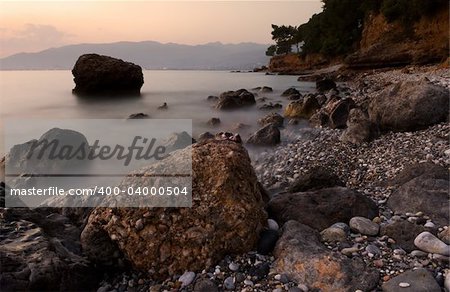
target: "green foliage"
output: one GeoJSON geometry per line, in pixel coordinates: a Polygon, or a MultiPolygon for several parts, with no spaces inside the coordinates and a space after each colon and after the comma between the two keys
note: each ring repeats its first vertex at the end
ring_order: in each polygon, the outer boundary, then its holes
{"type": "Polygon", "coordinates": [[[268,47],[265,54],[267,55],[265,56],[274,56],[276,52],[277,48],[277,46],[276,45],[272,45],[268,47]]]}
{"type": "Polygon", "coordinates": [[[411,24],[423,16],[427,16],[431,15],[444,5],[448,5],[448,0],[383,0],[381,6],[381,11],[388,21],[392,22],[393,21],[399,20],[406,28],[410,28],[411,24]]]}

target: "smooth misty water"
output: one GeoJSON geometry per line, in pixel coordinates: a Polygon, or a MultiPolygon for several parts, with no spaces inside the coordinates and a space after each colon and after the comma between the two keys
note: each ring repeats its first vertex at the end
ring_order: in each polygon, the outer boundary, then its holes
{"type": "MultiPolygon", "coordinates": [[[[144,78],[145,82],[142,88],[140,97],[102,99],[96,98],[80,98],[72,94],[71,90],[74,86],[73,78],[70,71],[0,71],[0,113],[1,117],[0,126],[1,136],[3,142],[3,124],[5,119],[12,118],[47,118],[55,119],[92,118],[125,119],[131,114],[141,112],[149,114],[151,118],[185,118],[193,120],[193,131],[194,137],[205,131],[217,132],[222,131],[232,131],[233,125],[240,123],[249,124],[250,128],[240,131],[244,139],[252,132],[258,128],[256,120],[270,112],[257,109],[260,104],[245,109],[225,112],[214,109],[213,104],[205,99],[210,95],[219,95],[222,91],[235,90],[242,88],[249,89],[260,86],[269,86],[274,89],[274,93],[258,93],[258,97],[268,97],[270,102],[280,102],[286,105],[288,101],[280,96],[283,91],[290,87],[294,87],[304,92],[314,89],[314,84],[307,82],[298,82],[296,76],[275,76],[262,73],[234,73],[222,71],[144,71],[144,78]],[[207,121],[213,117],[219,117],[222,123],[217,127],[208,126],[207,121]],[[169,109],[164,111],[156,109],[164,102],[168,102],[169,109]]],[[[3,144],[1,142],[0,153],[3,153],[3,144]]]]}

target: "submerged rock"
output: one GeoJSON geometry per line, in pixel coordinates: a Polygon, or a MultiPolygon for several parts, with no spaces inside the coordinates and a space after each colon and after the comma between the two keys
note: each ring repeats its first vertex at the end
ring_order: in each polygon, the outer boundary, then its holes
{"type": "Polygon", "coordinates": [[[72,92],[82,95],[110,94],[114,95],[121,94],[139,94],[144,81],[142,70],[140,66],[118,59],[106,56],[95,54],[86,54],[79,57],[72,71],[74,77],[74,81],[76,85],[72,92]]]}
{"type": "Polygon", "coordinates": [[[258,124],[262,126],[265,126],[269,124],[273,124],[277,127],[282,127],[284,122],[284,118],[280,115],[277,113],[271,113],[258,120],[258,124]]]}
{"type": "Polygon", "coordinates": [[[236,91],[228,91],[221,94],[217,103],[216,108],[221,110],[234,109],[252,105],[256,103],[254,94],[250,92],[245,89],[241,89],[236,91]]]}

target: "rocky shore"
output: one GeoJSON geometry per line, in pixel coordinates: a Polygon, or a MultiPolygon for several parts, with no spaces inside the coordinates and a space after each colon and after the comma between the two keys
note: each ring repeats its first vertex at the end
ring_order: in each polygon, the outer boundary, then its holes
{"type": "MultiPolygon", "coordinates": [[[[397,70],[365,72],[342,72],[332,75],[318,86],[318,92],[303,96],[291,90],[285,95],[292,103],[282,116],[272,113],[258,123],[263,127],[244,144],[239,136],[226,133],[207,135],[191,146],[174,152],[171,159],[183,158],[183,151],[193,151],[193,208],[95,209],[65,209],[47,208],[43,210],[1,209],[2,232],[0,253],[3,262],[0,283],[6,291],[32,289],[110,291],[351,291],[450,291],[450,243],[448,186],[449,182],[450,151],[448,115],[430,124],[424,124],[422,118],[410,119],[412,127],[405,130],[401,122],[388,124],[390,116],[374,115],[371,107],[380,95],[402,96],[398,83],[410,82],[423,86],[404,115],[428,117],[430,111],[439,112],[439,108],[416,107],[414,101],[429,97],[442,102],[442,91],[447,93],[447,108],[450,79],[448,70],[437,67],[412,67],[397,70]],[[293,139],[282,139],[290,133],[288,125],[301,119],[309,118],[314,127],[297,130],[293,139]],[[248,153],[245,147],[258,147],[262,143],[266,148],[248,153]],[[346,79],[346,83],[335,83],[331,80],[346,79]],[[395,126],[388,131],[383,125],[395,126]]],[[[245,89],[222,94],[218,99],[217,110],[255,105],[254,95],[245,89]]],[[[122,183],[127,185],[133,182],[126,179],[122,183]]]]}

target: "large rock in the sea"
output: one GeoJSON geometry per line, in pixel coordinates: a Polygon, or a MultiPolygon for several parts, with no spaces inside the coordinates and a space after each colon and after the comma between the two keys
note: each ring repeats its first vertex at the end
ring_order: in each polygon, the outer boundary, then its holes
{"type": "Polygon", "coordinates": [[[414,131],[444,121],[448,119],[449,99],[449,91],[443,87],[433,84],[426,79],[421,81],[407,81],[398,83],[387,88],[372,99],[369,105],[369,115],[371,122],[377,124],[381,130],[390,131],[414,131]]]}
{"type": "Polygon", "coordinates": [[[218,109],[224,110],[233,109],[239,108],[252,105],[256,103],[255,99],[254,94],[250,92],[245,89],[239,89],[241,90],[223,92],[219,97],[216,107],[218,109]]]}
{"type": "MultiPolygon", "coordinates": [[[[267,220],[260,188],[248,154],[242,144],[226,140],[208,139],[172,154],[173,156],[184,155],[186,151],[192,151],[192,208],[99,208],[94,210],[87,225],[83,231],[82,242],[84,248],[93,250],[103,248],[90,243],[98,236],[108,237],[114,241],[136,269],[152,273],[154,278],[165,279],[169,275],[182,274],[186,271],[200,271],[206,267],[214,264],[228,254],[237,254],[253,250],[256,246],[259,234],[267,220]]],[[[134,185],[134,180],[130,177],[121,182],[123,186],[134,185]]],[[[94,261],[102,260],[94,252],[89,257],[94,261]]]]}
{"type": "Polygon", "coordinates": [[[283,223],[290,220],[294,220],[318,230],[322,230],[337,222],[348,222],[352,217],[359,216],[365,217],[371,219],[378,215],[378,208],[372,200],[357,192],[343,187],[332,187],[313,191],[294,193],[281,193],[274,196],[268,204],[268,209],[270,217],[275,219],[279,223],[283,223]]]}
{"type": "Polygon", "coordinates": [[[284,116],[288,118],[302,118],[309,119],[314,113],[316,111],[320,108],[320,106],[315,96],[311,95],[306,95],[303,99],[294,101],[288,104],[284,112],[284,116]]]}
{"type": "Polygon", "coordinates": [[[256,132],[250,136],[246,143],[259,146],[272,146],[277,144],[280,143],[280,131],[276,125],[272,123],[271,123],[260,129],[256,132]]]}
{"type": "Polygon", "coordinates": [[[379,273],[374,269],[368,268],[361,258],[349,258],[339,253],[332,252],[324,245],[320,241],[320,234],[316,231],[307,226],[295,221],[288,221],[283,227],[283,233],[281,237],[278,241],[274,251],[275,260],[274,267],[275,272],[281,274],[286,274],[289,278],[306,285],[314,291],[332,291],[343,292],[360,290],[365,291],[372,291],[377,285],[379,278],[379,273]]]}
{"type": "Polygon", "coordinates": [[[1,265],[0,286],[2,291],[72,291],[81,290],[86,291],[95,289],[98,284],[98,278],[101,274],[90,264],[86,257],[82,255],[79,239],[80,231],[79,226],[75,225],[66,217],[58,213],[53,213],[57,209],[46,209],[32,210],[24,208],[1,209],[2,223],[2,234],[0,238],[0,249],[1,265]]]}
{"type": "Polygon", "coordinates": [[[271,113],[258,120],[258,124],[262,126],[267,126],[265,125],[273,124],[277,127],[283,127],[284,119],[280,114],[276,113],[271,113]]]}
{"type": "Polygon", "coordinates": [[[72,71],[74,77],[74,81],[76,85],[72,92],[80,95],[101,94],[139,94],[144,81],[143,75],[141,67],[135,64],[107,56],[95,54],[86,54],[79,57],[72,71]]]}
{"type": "MultiPolygon", "coordinates": [[[[448,171],[443,167],[438,166],[434,167],[428,166],[430,170],[434,169],[434,172],[425,173],[414,178],[411,173],[411,179],[402,185],[396,190],[392,194],[387,201],[387,205],[395,212],[405,213],[410,212],[415,213],[420,211],[429,216],[432,220],[434,222],[445,225],[449,223],[449,197],[448,193],[449,187],[449,182],[448,171]]],[[[407,172],[399,174],[399,176],[406,177],[407,172]]],[[[397,181],[401,181],[400,177],[397,181]]]]}

